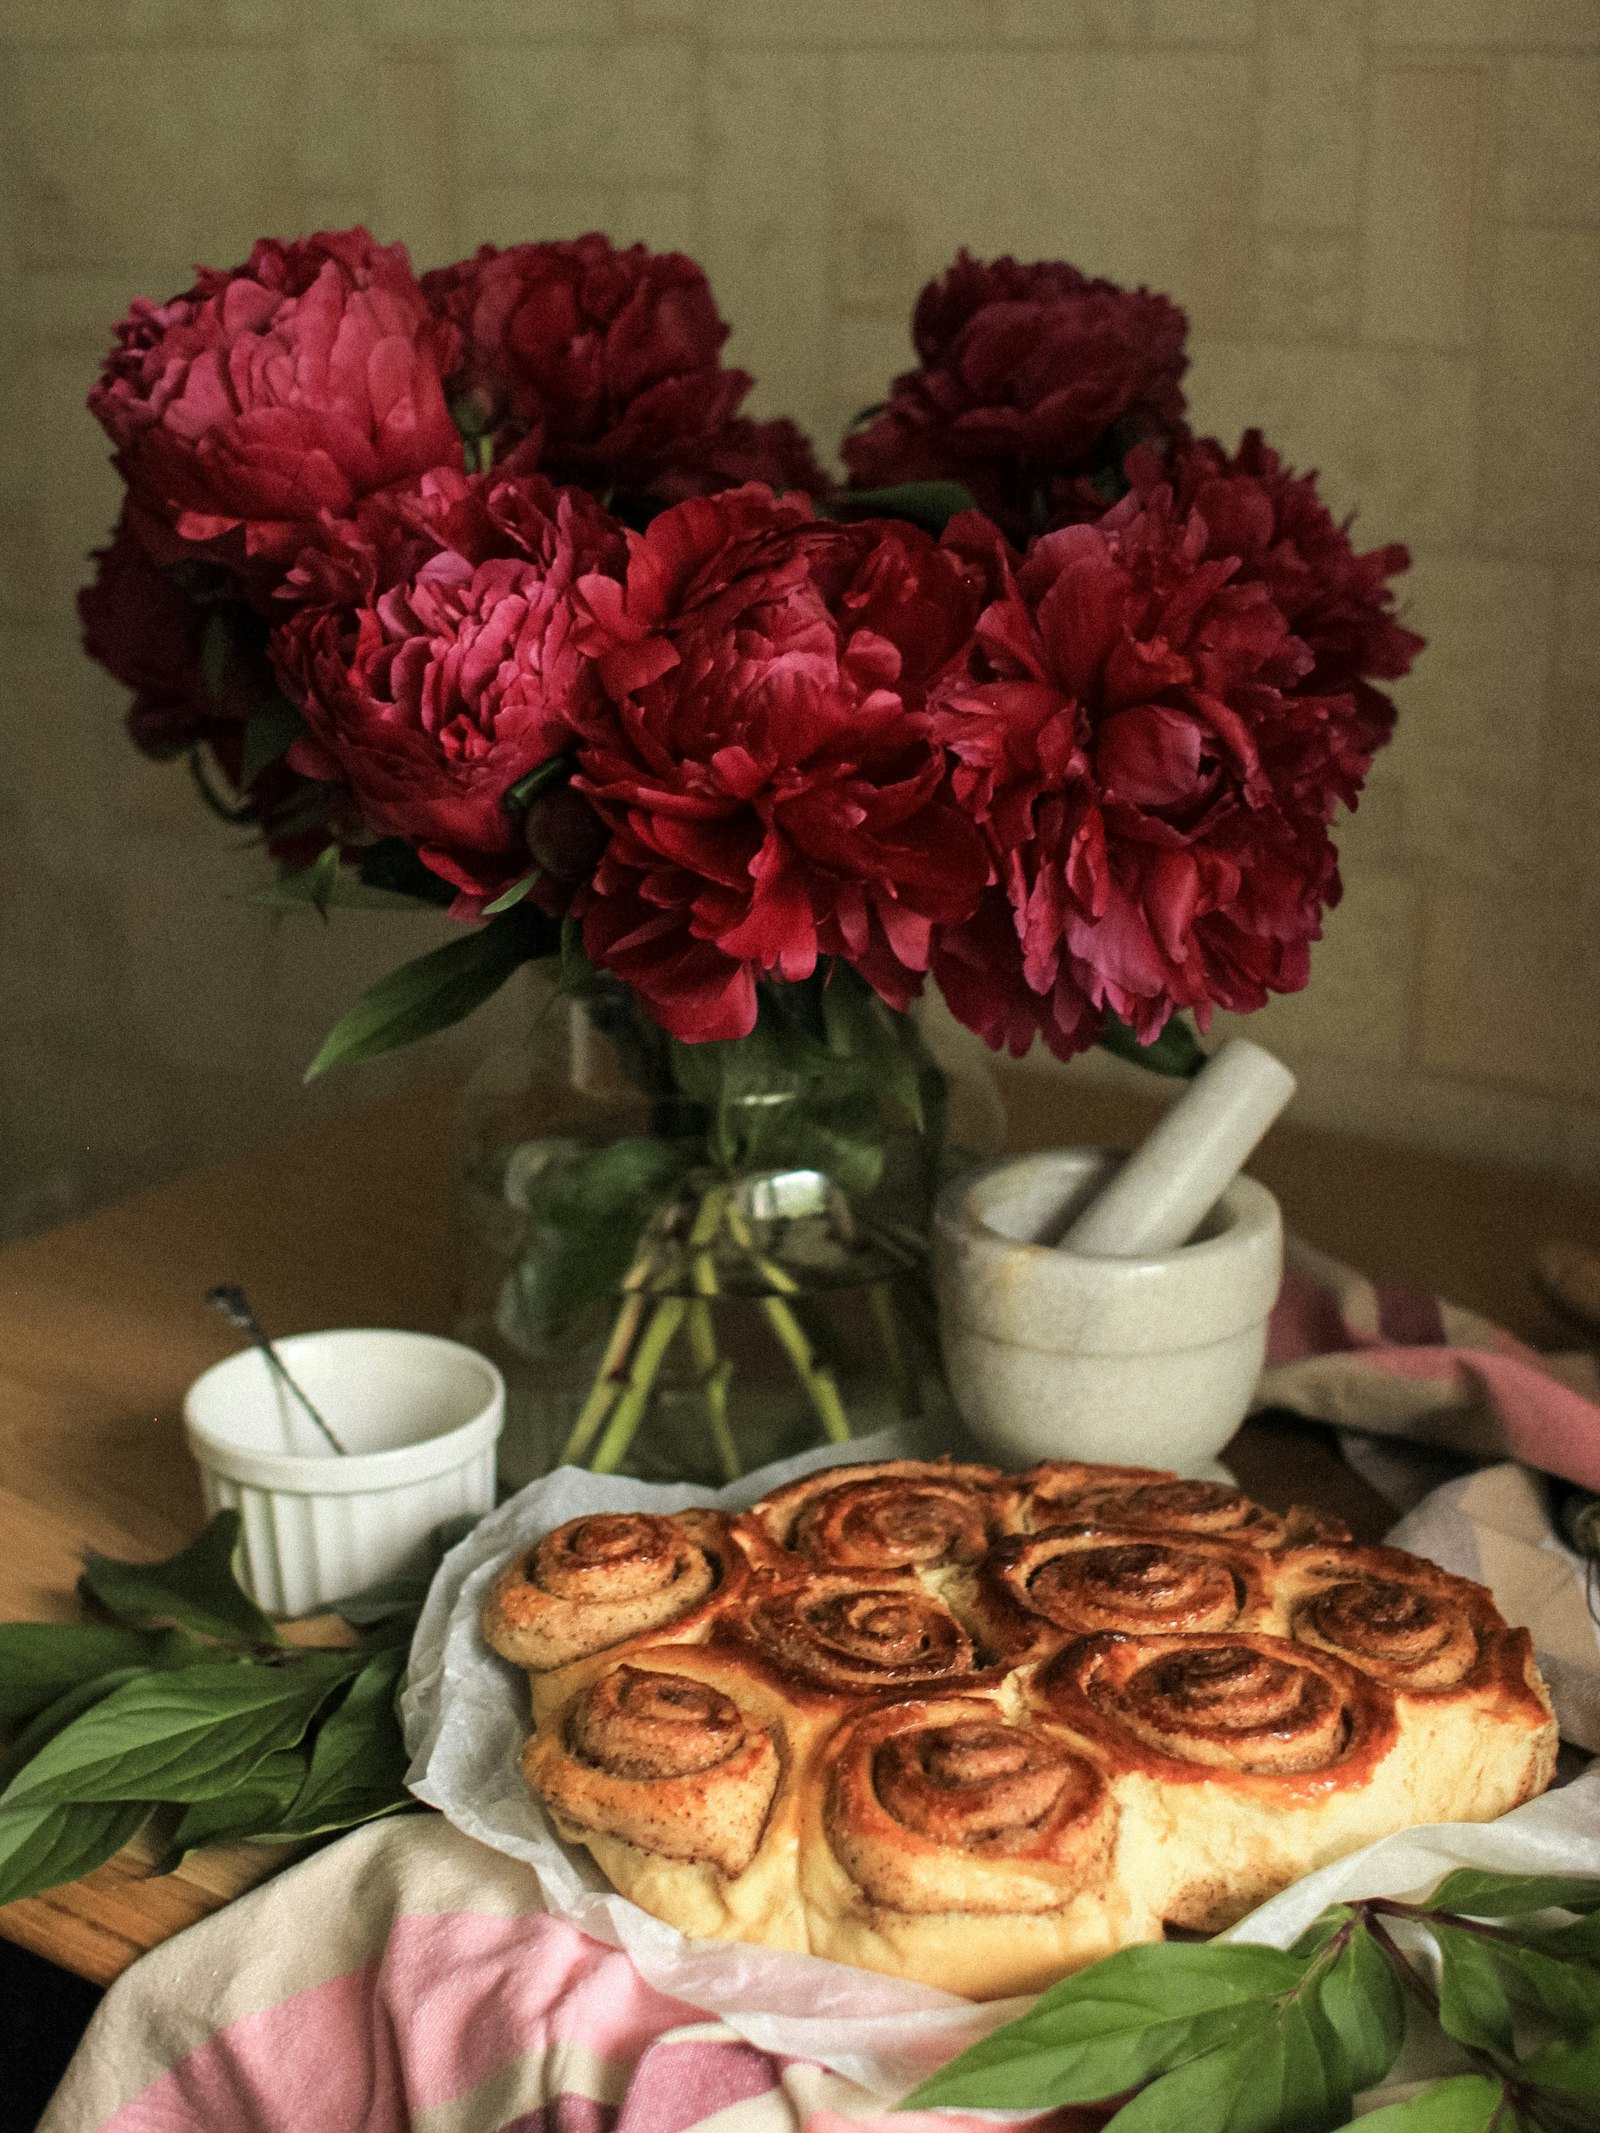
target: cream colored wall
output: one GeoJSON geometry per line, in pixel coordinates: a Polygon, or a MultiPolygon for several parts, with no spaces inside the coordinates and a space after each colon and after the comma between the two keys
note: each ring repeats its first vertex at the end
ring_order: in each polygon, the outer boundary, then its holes
{"type": "MultiPolygon", "coordinates": [[[[1343,840],[1348,888],[1303,993],[1251,1022],[1303,1072],[1306,1116],[1600,1177],[1600,5],[1594,0],[709,0],[0,0],[4,52],[0,664],[0,1228],[45,1221],[307,1116],[297,1071],[344,1000],[433,934],[403,918],[275,927],[240,898],[263,867],[199,812],[181,771],[142,764],[119,739],[120,693],[77,654],[71,599],[118,490],[82,401],[112,323],[133,293],[169,294],[195,259],[231,264],[258,233],[365,220],[430,266],[478,244],[582,230],[688,248],[705,261],[764,410],[792,410],[826,442],[905,360],[909,301],[958,245],[1052,257],[1171,291],[1191,312],[1196,418],[1229,438],[1254,419],[1376,540],[1411,541],[1410,617],[1434,644],[1402,694],[1401,732],[1343,840]]],[[[347,1100],[377,1085],[353,1079],[314,1101],[347,1100]]]]}

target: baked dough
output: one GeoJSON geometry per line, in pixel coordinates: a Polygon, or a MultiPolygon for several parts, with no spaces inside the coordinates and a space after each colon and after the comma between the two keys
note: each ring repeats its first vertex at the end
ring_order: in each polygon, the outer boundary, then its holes
{"type": "Polygon", "coordinates": [[[1554,1768],[1556,1730],[1526,1630],[1507,1627],[1486,1590],[1396,1549],[1353,1547],[1337,1522],[1301,1508],[1277,1515],[1232,1489],[1151,1470],[1053,1461],[1012,1478],[984,1466],[899,1461],[826,1470],[776,1492],[735,1520],[712,1512],[588,1517],[558,1529],[501,1571],[483,1612],[488,1642],[529,1673],[535,1723],[521,1767],[567,1839],[585,1844],[619,1891],[686,1932],[812,1952],[985,1999],[1035,1989],[1123,1944],[1158,1938],[1168,1924],[1214,1933],[1302,1874],[1394,1830],[1430,1821],[1492,1818],[1543,1790],[1554,1768]]]}

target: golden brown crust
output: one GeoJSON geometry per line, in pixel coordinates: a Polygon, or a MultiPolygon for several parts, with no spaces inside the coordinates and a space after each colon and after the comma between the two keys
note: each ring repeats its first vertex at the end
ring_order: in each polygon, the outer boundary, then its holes
{"type": "Polygon", "coordinates": [[[1169,1781],[1225,1776],[1232,1781],[1265,1779],[1305,1798],[1325,1794],[1331,1784],[1365,1783],[1397,1738],[1393,1698],[1376,1683],[1328,1653],[1297,1648],[1275,1636],[1229,1633],[1134,1637],[1112,1634],[1077,1640],[1039,1671],[1029,1691],[1039,1715],[1093,1741],[1120,1771],[1149,1772],[1169,1781]]]}
{"type": "Polygon", "coordinates": [[[744,1569],[744,1557],[730,1546],[730,1521],[718,1511],[690,1511],[670,1516],[637,1513],[592,1515],[567,1522],[505,1567],[491,1587],[482,1616],[485,1639],[502,1656],[532,1673],[546,1673],[673,1623],[682,1634],[689,1619],[716,1593],[725,1603],[731,1576],[744,1569]]]}
{"type": "Polygon", "coordinates": [[[1104,1876],[1114,1839],[1116,1810],[1103,1775],[1091,1762],[1043,1734],[1006,1722],[992,1700],[954,1698],[930,1702],[899,1703],[867,1714],[843,1727],[828,1746],[826,1826],[832,1849],[860,1890],[875,1904],[907,1913],[972,1912],[991,1913],[1053,1911],[1104,1876]]]}
{"type": "Polygon", "coordinates": [[[523,1752],[523,1774],[566,1824],[582,1832],[603,1832],[665,1858],[712,1863],[728,1876],[742,1874],[755,1855],[778,1782],[780,1762],[774,1739],[716,1684],[685,1673],[623,1663],[602,1674],[539,1727],[523,1752]]]}
{"type": "Polygon", "coordinates": [[[1217,1481],[1185,1479],[1164,1470],[1110,1467],[1098,1469],[1083,1462],[1044,1462],[1021,1476],[1024,1521],[1035,1530],[1057,1523],[1097,1523],[1165,1535],[1182,1533],[1241,1541],[1261,1550],[1274,1550],[1306,1539],[1348,1541],[1348,1531],[1339,1521],[1301,1505],[1279,1515],[1256,1504],[1240,1490],[1217,1481]]]}
{"type": "Polygon", "coordinates": [[[804,1477],[764,1499],[749,1516],[776,1544],[821,1569],[867,1571],[925,1568],[977,1561],[1000,1528],[1006,1497],[995,1469],[943,1460],[932,1462],[904,1460],[831,1469],[804,1477]]]}
{"type": "Polygon", "coordinates": [[[1122,1529],[1077,1524],[1008,1537],[991,1549],[973,1580],[973,1612],[988,1641],[1012,1664],[1045,1657],[1067,1638],[1114,1630],[1132,1633],[1218,1630],[1255,1627],[1266,1619],[1267,1599],[1260,1554],[1247,1546],[1184,1535],[1165,1538],[1122,1529]]]}
{"type": "Polygon", "coordinates": [[[618,1889],[682,1930],[813,1952],[982,1997],[1029,1989],[1172,1923],[1215,1932],[1293,1879],[1390,1831],[1424,1822],[1492,1817],[1541,1791],[1552,1773],[1556,1732],[1526,1630],[1507,1628],[1486,1590],[1397,1550],[1350,1547],[1337,1524],[1311,1512],[1268,1513],[1231,1489],[1150,1470],[1053,1461],[1011,1481],[990,1468],[908,1461],[807,1476],[733,1521],[713,1512],[575,1520],[500,1573],[483,1614],[488,1640],[529,1670],[537,1725],[522,1765],[564,1835],[585,1844],[618,1889]]]}
{"type": "Polygon", "coordinates": [[[730,1641],[756,1654],[773,1677],[800,1694],[855,1698],[899,1691],[966,1687],[977,1682],[983,1670],[971,1636],[952,1611],[910,1572],[837,1573],[754,1581],[748,1606],[718,1624],[715,1641],[730,1641]]]}

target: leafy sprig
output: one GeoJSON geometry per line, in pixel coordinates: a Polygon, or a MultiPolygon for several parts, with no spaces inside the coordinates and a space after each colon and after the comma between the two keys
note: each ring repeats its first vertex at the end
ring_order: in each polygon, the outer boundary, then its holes
{"type": "Polygon", "coordinates": [[[1156,1944],[1122,1949],[1046,1992],[1029,2012],[959,2056],[906,2099],[904,2108],[1108,2106],[1108,2133],[1327,2133],[1350,2122],[1354,2095],[1381,2082],[1398,2060],[1410,2021],[1453,2039],[1471,2068],[1360,2119],[1362,2133],[1570,2133],[1600,2127],[1600,1878],[1501,1875],[1467,1868],[1445,1877],[1426,1905],[1374,1898],[1332,1907],[1286,1952],[1248,1943],[1156,1944]]]}
{"type": "Polygon", "coordinates": [[[11,1623],[0,1632],[0,1903],[10,1902],[90,1873],[148,1827],[156,1833],[167,1867],[201,1844],[316,1839],[413,1805],[403,1783],[407,1761],[395,1705],[426,1580],[405,1583],[346,1604],[354,1641],[335,1650],[290,1644],[238,1585],[232,1568],[240,1531],[237,1512],[223,1511],[190,1548],[160,1564],[135,1564],[90,1554],[78,1587],[85,1604],[105,1619],[77,1624],[11,1623]]]}

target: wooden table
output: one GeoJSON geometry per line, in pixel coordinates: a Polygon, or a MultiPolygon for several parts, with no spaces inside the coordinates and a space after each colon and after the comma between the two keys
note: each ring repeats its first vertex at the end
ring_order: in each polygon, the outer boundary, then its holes
{"type": "MultiPolygon", "coordinates": [[[[0,1251],[0,1619],[72,1619],[74,1582],[83,1548],[154,1560],[179,1548],[203,1522],[198,1485],[177,1417],[185,1385],[238,1343],[200,1300],[211,1283],[238,1279],[274,1331],[363,1323],[448,1331],[451,1316],[452,1084],[433,1083],[0,1251]]],[[[1279,1127],[1251,1167],[1281,1197],[1288,1221],[1312,1242],[1374,1273],[1426,1284],[1538,1341],[1559,1335],[1526,1279],[1536,1246],[1557,1233],[1600,1248],[1600,1201],[1556,1180],[1379,1146],[1353,1137],[1279,1127]]],[[[95,1982],[109,1982],[130,1960],[284,1863],[273,1848],[235,1846],[200,1854],[161,1878],[136,1846],[78,1884],[0,1908],[0,1933],[95,1982]]],[[[1312,1427],[1248,1423],[1227,1454],[1245,1487],[1269,1505],[1310,1499],[1344,1515],[1361,1538],[1381,1532],[1388,1513],[1312,1427]]],[[[1151,1104],[1121,1091],[1016,1070],[1004,1082],[1015,1145],[1133,1144],[1154,1113],[1151,1104]]]]}

